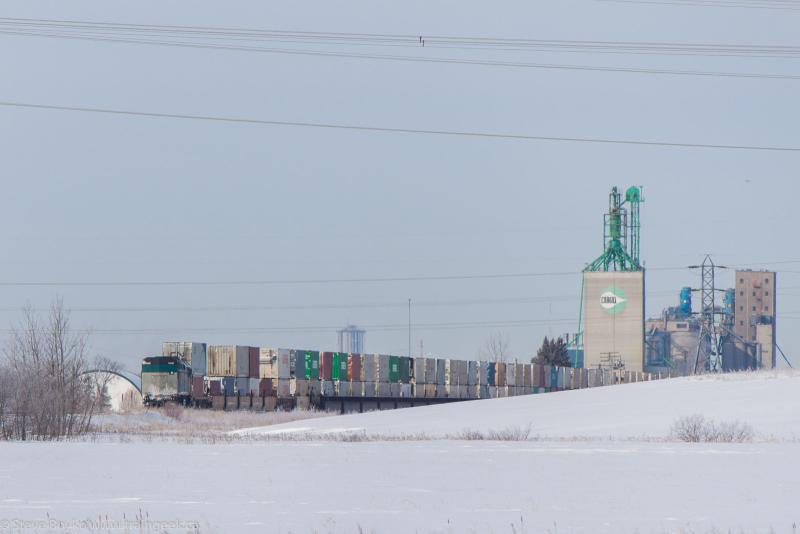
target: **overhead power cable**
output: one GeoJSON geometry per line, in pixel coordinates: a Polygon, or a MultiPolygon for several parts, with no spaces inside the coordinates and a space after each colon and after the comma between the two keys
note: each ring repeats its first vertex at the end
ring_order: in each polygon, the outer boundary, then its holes
{"type": "Polygon", "coordinates": [[[703,7],[718,7],[752,9],[782,10],[791,11],[800,11],[800,4],[790,0],[783,1],[777,0],[770,1],[764,0],[752,0],[748,1],[740,0],[598,0],[598,1],[628,4],[661,5],[668,6],[703,7]]]}
{"type": "Polygon", "coordinates": [[[135,111],[103,108],[52,105],[5,101],[0,101],[0,106],[19,108],[76,112],[169,119],[173,119],[256,125],[300,127],[326,129],[373,132],[429,135],[494,139],[534,141],[543,141],[664,147],[681,148],[784,152],[800,152],[800,147],[786,147],[759,145],[696,143],[577,137],[569,137],[447,130],[368,126],[314,122],[304,122],[216,116],[135,111]]]}
{"type": "Polygon", "coordinates": [[[617,66],[577,65],[554,63],[536,63],[448,57],[382,55],[372,53],[296,48],[271,48],[260,46],[235,44],[241,41],[260,41],[321,44],[327,46],[405,46],[469,50],[609,53],[754,57],[800,57],[800,47],[765,45],[729,45],[677,43],[615,42],[477,38],[437,36],[425,37],[421,36],[308,32],[286,32],[270,30],[239,30],[220,28],[114,24],[71,21],[55,21],[0,18],[0,34],[8,35],[193,48],[361,59],[524,68],[613,72],[624,73],[788,80],[799,80],[800,76],[787,74],[709,71],[617,66]],[[234,43],[219,42],[220,39],[234,40],[234,43]]]}

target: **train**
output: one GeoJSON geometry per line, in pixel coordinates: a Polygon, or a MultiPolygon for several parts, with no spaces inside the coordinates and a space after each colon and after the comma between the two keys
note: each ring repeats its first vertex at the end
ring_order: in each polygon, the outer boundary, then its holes
{"type": "Polygon", "coordinates": [[[142,365],[142,393],[145,406],[161,406],[168,403],[223,409],[240,408],[281,408],[340,405],[342,410],[367,410],[389,405],[402,406],[513,396],[651,380],[663,377],[648,373],[607,368],[587,369],[514,362],[496,362],[443,358],[396,356],[381,354],[361,354],[229,345],[208,346],[204,343],[182,342],[166,342],[162,348],[163,355],[144,358],[142,365]]]}

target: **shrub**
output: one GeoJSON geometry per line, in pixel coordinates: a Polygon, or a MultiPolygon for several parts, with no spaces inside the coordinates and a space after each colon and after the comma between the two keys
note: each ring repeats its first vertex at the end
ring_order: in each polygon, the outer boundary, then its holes
{"type": "Polygon", "coordinates": [[[717,422],[706,418],[700,414],[695,414],[688,416],[680,417],[672,424],[670,436],[680,441],[696,443],[700,442],[733,443],[749,442],[753,440],[755,433],[753,429],[749,424],[738,421],[717,422]]]}

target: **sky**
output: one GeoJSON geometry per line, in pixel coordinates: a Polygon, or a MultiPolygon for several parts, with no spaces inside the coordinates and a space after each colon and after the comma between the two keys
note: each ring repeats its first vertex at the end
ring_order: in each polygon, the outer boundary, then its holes
{"type": "MultiPolygon", "coordinates": [[[[135,368],[165,340],[336,350],[336,329],[352,322],[365,328],[367,352],[405,354],[408,350],[408,299],[412,299],[412,352],[448,357],[476,357],[489,335],[507,335],[513,355],[529,358],[544,337],[577,330],[581,269],[602,253],[602,218],[611,186],[643,185],[642,253],[647,269],[647,316],[676,303],[681,286],[699,287],[698,273],[684,268],[711,253],[718,264],[778,269],[778,344],[800,363],[800,252],[796,235],[799,152],[607,144],[344,130],[111,115],[0,106],[0,151],[3,207],[0,211],[0,330],[5,338],[26,304],[42,310],[59,297],[71,309],[74,328],[91,330],[91,350],[135,368]],[[446,279],[232,285],[236,281],[293,281],[421,277],[446,279]],[[85,282],[212,282],[217,285],[64,285],[85,282]],[[525,277],[447,279],[452,276],[534,273],[525,277]],[[19,282],[55,282],[33,287],[19,282]]],[[[698,144],[800,147],[799,78],[704,76],[411,61],[176,47],[0,34],[0,101],[280,121],[698,144]]],[[[566,40],[797,46],[800,10],[747,6],[569,0],[529,2],[375,1],[232,2],[187,1],[69,2],[4,1],[0,17],[296,31],[566,40]]],[[[799,75],[797,58],[418,48],[341,47],[313,44],[280,44],[284,48],[466,60],[680,71],[799,75]]],[[[733,285],[733,273],[720,271],[719,287],[733,285]]]]}

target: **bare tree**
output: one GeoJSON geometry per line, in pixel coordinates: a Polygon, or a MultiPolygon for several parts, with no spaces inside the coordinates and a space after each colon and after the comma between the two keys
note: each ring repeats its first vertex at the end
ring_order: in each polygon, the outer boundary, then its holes
{"type": "Polygon", "coordinates": [[[508,335],[498,331],[493,333],[485,340],[483,345],[480,350],[480,358],[485,361],[500,362],[505,361],[510,356],[509,353],[510,340],[508,335]]]}
{"type": "Polygon", "coordinates": [[[0,363],[0,378],[3,384],[1,422],[4,437],[15,439],[54,439],[82,433],[88,429],[95,409],[91,386],[85,374],[87,367],[87,334],[71,331],[69,316],[61,301],[56,300],[44,321],[30,308],[24,309],[20,326],[11,329],[10,339],[5,351],[5,361],[0,363]]]}

